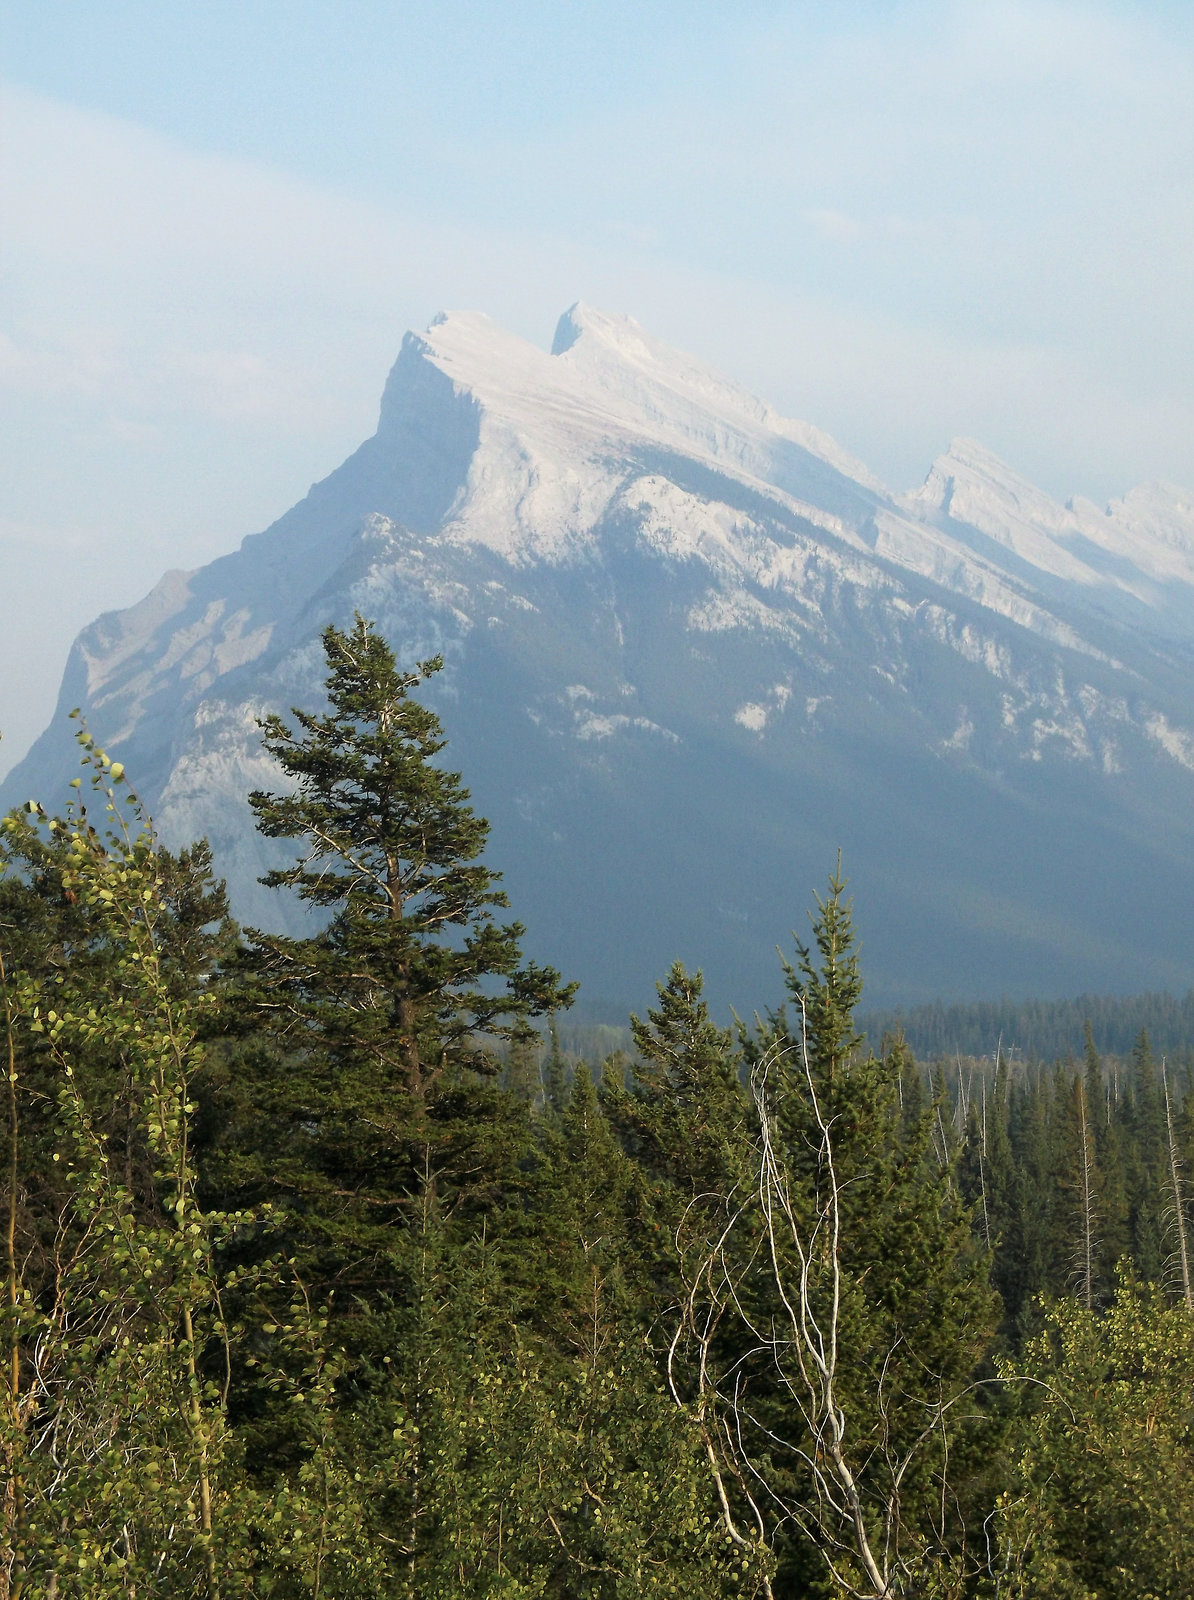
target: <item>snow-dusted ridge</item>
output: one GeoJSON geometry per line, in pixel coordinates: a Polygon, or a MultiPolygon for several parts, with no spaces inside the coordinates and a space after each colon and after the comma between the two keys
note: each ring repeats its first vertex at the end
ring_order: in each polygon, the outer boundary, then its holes
{"type": "Polygon", "coordinates": [[[1082,499],[1061,506],[973,440],[957,439],[934,464],[919,491],[892,496],[865,466],[815,426],[783,417],[749,391],[650,336],[634,320],[577,304],[561,316],[550,354],[474,312],[442,313],[416,344],[421,358],[448,378],[477,411],[481,446],[446,525],[452,536],[484,544],[510,560],[551,558],[571,554],[625,486],[627,468],[653,447],[704,465],[774,501],[783,509],[857,546],[877,511],[888,536],[882,553],[1019,621],[1036,614],[1010,595],[1003,579],[1057,581],[1098,591],[1103,607],[1135,614],[1140,605],[1168,614],[1156,591],[1157,583],[1194,589],[1194,497],[1161,485],[1142,486],[1101,511],[1082,499]]]}
{"type": "MultiPolygon", "coordinates": [[[[653,337],[632,320],[578,304],[561,316],[550,352],[508,333],[477,312],[450,312],[405,340],[385,387],[376,435],[270,528],[199,572],[168,574],[138,606],[98,619],[77,641],[61,693],[132,772],[170,842],[208,833],[247,921],[277,921],[278,903],[253,882],[267,861],[242,796],[272,781],[255,734],[261,712],[319,698],[319,628],[359,610],[376,619],[406,660],[445,655],[432,693],[487,814],[521,914],[541,928],[543,953],[609,993],[632,994],[630,972],[655,974],[676,954],[752,972],[795,917],[776,897],[819,880],[839,843],[887,910],[870,942],[882,989],[905,984],[915,949],[936,951],[935,989],[984,962],[984,993],[1066,960],[1085,986],[1142,960],[1153,986],[1186,972],[1179,913],[1115,932],[1112,893],[1155,872],[1194,900],[1194,496],[1167,485],[1140,486],[1102,510],[1079,498],[1062,506],[972,440],[955,439],[914,493],[892,493],[832,439],[653,337]],[[709,946],[684,945],[699,925],[709,946]]],[[[62,793],[76,756],[60,718],[3,787],[5,801],[62,793]]]]}
{"type": "Polygon", "coordinates": [[[702,463],[778,500],[817,523],[841,527],[815,497],[816,474],[808,475],[813,495],[801,496],[797,468],[805,456],[856,488],[879,491],[878,481],[820,430],[783,418],[744,389],[651,338],[630,318],[609,316],[578,303],[561,318],[551,354],[496,327],[488,318],[474,313],[441,314],[418,342],[419,353],[477,406],[481,444],[465,492],[447,525],[454,536],[482,542],[505,556],[538,558],[567,551],[571,537],[594,525],[626,478],[626,467],[652,450],[702,463]],[[776,463],[787,447],[790,460],[776,463]]]}

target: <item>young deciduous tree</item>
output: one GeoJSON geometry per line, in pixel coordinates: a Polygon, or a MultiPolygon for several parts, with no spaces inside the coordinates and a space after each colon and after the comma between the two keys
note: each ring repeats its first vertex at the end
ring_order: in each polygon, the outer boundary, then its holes
{"type": "MultiPolygon", "coordinates": [[[[80,734],[106,824],[99,830],[77,802],[62,820],[34,805],[4,820],[0,865],[18,869],[0,883],[0,1023],[7,1068],[6,1297],[0,1321],[6,1401],[0,1421],[0,1591],[5,1597],[230,1596],[261,1592],[259,1584],[288,1567],[295,1595],[319,1593],[319,1567],[360,1571],[353,1539],[339,1536],[352,1511],[314,1502],[303,1520],[283,1520],[287,1494],[262,1494],[245,1481],[227,1415],[233,1351],[241,1336],[223,1313],[230,1278],[219,1253],[250,1219],[211,1211],[198,1200],[194,1144],[194,1084],[203,1067],[202,1030],[215,998],[202,982],[204,909],[219,917],[223,896],[200,874],[186,885],[187,917],[180,917],[181,861],[158,850],[143,811],[124,785],[123,771],[80,734]]],[[[321,1385],[311,1366],[327,1366],[318,1338],[298,1359],[307,1412],[318,1429],[321,1385]]],[[[271,1375],[286,1388],[285,1368],[271,1375]]]]}

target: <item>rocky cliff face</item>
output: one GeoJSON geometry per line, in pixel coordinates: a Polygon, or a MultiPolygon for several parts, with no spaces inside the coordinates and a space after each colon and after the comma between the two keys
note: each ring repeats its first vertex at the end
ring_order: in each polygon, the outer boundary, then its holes
{"type": "MultiPolygon", "coordinates": [[[[454,314],[407,338],[386,386],[377,434],[272,527],[199,572],[168,574],[139,606],[99,619],[77,641],[61,692],[133,774],[169,843],[207,833],[245,921],[268,926],[301,914],[255,884],[267,861],[243,796],[275,780],[255,738],[260,713],[320,699],[319,629],[359,610],[376,620],[404,659],[446,656],[433,697],[479,807],[494,823],[491,847],[535,951],[581,979],[595,1009],[641,1002],[673,956],[706,967],[715,996],[748,1007],[777,999],[775,955],[842,847],[855,890],[871,999],[1189,985],[1194,971],[1194,503],[1177,489],[1147,485],[1108,507],[1057,504],[971,441],[955,441],[915,494],[893,495],[831,440],[652,339],[633,322],[578,306],[563,317],[550,355],[471,314],[454,314]]],[[[60,715],[4,786],[3,801],[58,801],[76,765],[70,727],[60,715]]]]}

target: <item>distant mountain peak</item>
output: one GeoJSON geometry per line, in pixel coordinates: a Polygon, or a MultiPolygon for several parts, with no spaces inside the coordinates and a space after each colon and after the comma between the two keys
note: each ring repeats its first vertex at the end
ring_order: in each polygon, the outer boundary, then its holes
{"type": "MultiPolygon", "coordinates": [[[[1194,513],[1188,492],[1145,484],[1102,511],[1079,499],[1063,507],[975,440],[955,438],[914,494],[893,495],[832,439],[624,317],[578,302],[561,316],[550,352],[475,311],[446,311],[404,341],[386,383],[376,434],[278,521],[205,569],[164,579],[141,604],[98,620],[76,642],[61,693],[133,775],[170,844],[208,833],[241,915],[264,926],[283,913],[256,881],[273,860],[253,829],[245,792],[277,785],[256,728],[264,711],[320,703],[320,628],[360,610],[376,620],[405,662],[443,654],[447,668],[429,687],[481,809],[493,819],[495,856],[542,955],[607,993],[640,1002],[673,957],[738,974],[740,1004],[760,1002],[772,945],[842,845],[869,914],[872,991],[910,994],[912,950],[937,963],[926,983],[1011,988],[1047,961],[1085,984],[1188,981],[1186,911],[1194,899],[1194,513]],[[1152,898],[1122,936],[1115,921],[1143,881],[1180,887],[1180,908],[1165,920],[1152,898]]],[[[5,786],[14,801],[35,793],[54,805],[78,767],[69,725],[57,720],[5,786]]]]}
{"type": "MultiPolygon", "coordinates": [[[[1005,509],[1062,524],[1066,516],[1065,508],[980,442],[967,436],[958,436],[951,440],[947,449],[935,459],[921,488],[913,496],[919,503],[945,510],[945,500],[961,486],[965,486],[967,507],[982,500],[989,504],[996,501],[1005,509]]],[[[959,520],[967,520],[964,511],[959,520]]]]}
{"type": "Polygon", "coordinates": [[[559,317],[551,347],[551,355],[558,356],[565,354],[584,337],[630,352],[643,352],[656,343],[635,319],[625,314],[605,312],[579,299],[559,317]]]}

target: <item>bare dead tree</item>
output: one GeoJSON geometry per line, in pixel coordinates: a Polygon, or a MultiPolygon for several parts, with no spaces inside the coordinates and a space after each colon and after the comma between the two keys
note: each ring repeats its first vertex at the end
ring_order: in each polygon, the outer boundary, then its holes
{"type": "Polygon", "coordinates": [[[934,1143],[936,1148],[939,1142],[937,1151],[939,1164],[942,1168],[949,1167],[951,1160],[951,1152],[950,1145],[942,1117],[939,1099],[934,1107],[934,1143]]]}
{"type": "Polygon", "coordinates": [[[1162,1058],[1161,1069],[1167,1136],[1167,1173],[1171,1215],[1175,1245],[1174,1254],[1181,1284],[1183,1302],[1188,1312],[1194,1312],[1194,1292],[1192,1288],[1187,1229],[1187,1199],[1182,1169],[1183,1165],[1178,1149],[1175,1131],[1172,1105],[1165,1058],[1162,1058]]]}
{"type": "Polygon", "coordinates": [[[1083,1303],[1087,1310],[1093,1309],[1098,1248],[1097,1227],[1097,1212],[1096,1157],[1093,1131],[1091,1127],[1083,1077],[1079,1076],[1075,1081],[1074,1091],[1078,1139],[1078,1178],[1079,1224],[1078,1266],[1083,1303]]]}
{"type": "Polygon", "coordinates": [[[878,1378],[864,1401],[858,1399],[857,1372],[874,1358],[874,1332],[844,1314],[844,1299],[853,1292],[843,1265],[846,1181],[839,1172],[834,1122],[818,1091],[803,1021],[798,1042],[764,1050],[750,1077],[756,1128],[749,1178],[717,1208],[717,1226],[683,1223],[677,1235],[685,1296],[669,1349],[668,1372],[674,1398],[694,1416],[702,1432],[726,1532],[743,1549],[773,1552],[787,1527],[798,1529],[821,1552],[841,1593],[862,1600],[958,1593],[960,1569],[946,1551],[953,1501],[948,1482],[949,1435],[955,1407],[978,1386],[938,1384],[930,1398],[912,1399],[898,1368],[917,1359],[899,1334],[877,1362],[878,1378]],[[934,1451],[939,1489],[930,1535],[906,1524],[902,1501],[905,1480],[934,1451]],[[778,1123],[782,1097],[799,1092],[808,1111],[810,1176],[795,1174],[778,1123]],[[921,1407],[919,1426],[907,1428],[908,1402],[921,1407]],[[904,1407],[904,1422],[896,1427],[896,1406],[904,1407]]]}

